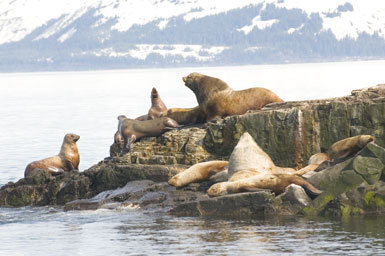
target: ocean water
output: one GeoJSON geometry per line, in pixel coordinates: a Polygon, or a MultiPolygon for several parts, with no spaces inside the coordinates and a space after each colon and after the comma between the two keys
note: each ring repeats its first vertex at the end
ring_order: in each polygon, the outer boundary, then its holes
{"type": "MultiPolygon", "coordinates": [[[[78,146],[81,157],[80,170],[85,170],[108,155],[117,126],[117,115],[124,114],[132,118],[145,114],[150,106],[150,90],[155,86],[167,107],[193,107],[197,105],[195,96],[180,79],[193,71],[220,78],[236,90],[257,86],[271,89],[286,101],[327,98],[349,95],[352,90],[385,83],[385,61],[352,62],[273,65],[225,67],[213,67],[70,72],[30,73],[0,73],[0,186],[23,177],[24,169],[29,162],[57,154],[65,134],[71,132],[80,135],[78,146]]],[[[165,215],[143,212],[137,209],[100,210],[96,211],[64,212],[60,208],[46,207],[27,207],[23,208],[0,208],[0,255],[147,255],[151,254],[200,255],[242,255],[259,254],[268,255],[297,254],[340,255],[385,254],[385,217],[352,218],[341,220],[311,220],[300,218],[287,218],[235,220],[198,218],[177,218],[165,215]]]]}

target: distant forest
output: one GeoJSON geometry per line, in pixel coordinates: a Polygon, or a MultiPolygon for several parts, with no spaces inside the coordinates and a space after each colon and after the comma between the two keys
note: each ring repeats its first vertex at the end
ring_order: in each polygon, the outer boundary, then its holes
{"type": "MultiPolygon", "coordinates": [[[[182,16],[171,19],[163,30],[157,27],[161,19],[142,26],[135,25],[125,32],[119,32],[110,28],[117,22],[112,20],[98,27],[93,26],[98,17],[94,16],[96,10],[91,10],[56,34],[45,39],[33,40],[61,18],[51,21],[46,25],[37,29],[21,41],[0,45],[0,71],[59,70],[65,70],[152,67],[167,67],[193,65],[234,65],[275,63],[327,61],[357,59],[378,59],[385,58],[385,39],[376,35],[370,35],[362,32],[357,39],[346,38],[339,41],[331,31],[322,31],[322,18],[316,13],[309,16],[300,9],[291,9],[279,8],[271,4],[262,10],[262,5],[235,9],[229,12],[193,20],[186,22],[182,16]],[[111,57],[98,54],[104,49],[110,48],[118,52],[125,52],[135,48],[137,44],[162,44],[171,45],[176,44],[212,46],[224,46],[228,48],[207,61],[199,61],[192,57],[185,58],[177,55],[163,56],[154,52],[142,60],[129,56],[111,57]],[[272,26],[261,29],[255,28],[247,34],[236,29],[251,25],[251,20],[260,14],[261,20],[278,20],[272,26]],[[72,29],[76,29],[74,35],[63,42],[58,41],[59,37],[72,29]],[[293,33],[288,33],[288,29],[292,29],[293,33]]],[[[341,12],[352,11],[352,6],[348,3],[339,7],[337,12],[327,14],[331,17],[340,15],[341,12]]],[[[202,56],[208,53],[201,51],[202,56]]]]}

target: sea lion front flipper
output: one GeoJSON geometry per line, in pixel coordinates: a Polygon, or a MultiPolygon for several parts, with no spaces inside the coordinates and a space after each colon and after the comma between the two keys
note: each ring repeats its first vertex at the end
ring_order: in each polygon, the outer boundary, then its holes
{"type": "Polygon", "coordinates": [[[123,147],[121,151],[121,156],[129,152],[130,152],[131,148],[131,144],[133,144],[136,140],[136,135],[132,134],[127,138],[127,136],[124,140],[124,144],[123,147]]]}
{"type": "Polygon", "coordinates": [[[75,169],[72,162],[70,160],[66,159],[63,160],[65,168],[69,171],[75,170],[75,169]]]}
{"type": "Polygon", "coordinates": [[[174,119],[167,117],[165,117],[163,123],[165,127],[164,130],[171,130],[175,128],[178,128],[180,126],[174,119]]]}

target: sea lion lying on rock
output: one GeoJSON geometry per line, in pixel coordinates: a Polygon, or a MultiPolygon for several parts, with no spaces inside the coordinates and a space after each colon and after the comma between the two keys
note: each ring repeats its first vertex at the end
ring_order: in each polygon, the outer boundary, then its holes
{"type": "Polygon", "coordinates": [[[312,185],[301,177],[294,174],[281,174],[263,173],[259,173],[247,178],[241,179],[234,181],[223,182],[217,183],[210,187],[207,192],[209,196],[218,196],[225,195],[230,193],[234,193],[250,191],[255,191],[261,189],[269,189],[278,194],[282,193],[288,185],[293,184],[299,185],[304,188],[307,193],[314,195],[318,195],[323,192],[319,190],[312,185]]]}
{"type": "Polygon", "coordinates": [[[81,137],[75,134],[70,133],[65,135],[59,154],[54,156],[37,161],[35,161],[27,165],[25,171],[24,176],[27,177],[32,176],[36,173],[41,170],[45,171],[52,175],[57,175],[66,172],[78,169],[80,158],[78,150],[76,143],[79,139],[81,137]]]}
{"type": "MultiPolygon", "coordinates": [[[[296,171],[291,168],[285,168],[276,166],[268,155],[258,146],[249,133],[245,132],[241,137],[237,145],[234,149],[230,157],[228,164],[228,181],[216,183],[207,191],[210,196],[217,196],[232,193],[246,191],[253,191],[259,189],[269,189],[278,194],[284,191],[287,186],[291,184],[296,184],[302,186],[310,193],[314,195],[322,193],[296,173],[302,170],[296,171]]],[[[213,174],[222,173],[222,168],[215,168],[216,171],[212,171],[213,167],[209,166],[209,162],[195,165],[170,179],[169,184],[171,185],[178,186],[177,181],[182,180],[179,184],[186,185],[192,182],[196,182],[209,179],[213,174]]],[[[226,161],[222,161],[224,166],[226,161]]],[[[217,163],[215,166],[218,167],[217,163]]]]}
{"type": "Polygon", "coordinates": [[[275,102],[284,102],[275,93],[267,89],[258,87],[237,91],[232,90],[227,84],[220,79],[197,73],[192,73],[187,76],[182,78],[186,86],[193,91],[196,96],[199,105],[202,109],[206,116],[208,121],[232,115],[240,115],[245,113],[249,110],[256,110],[260,109],[267,104],[275,102]]]}
{"type": "Polygon", "coordinates": [[[350,137],[336,142],[329,147],[327,154],[321,153],[312,156],[309,160],[309,162],[312,158],[317,156],[317,160],[319,157],[319,166],[313,170],[316,172],[318,172],[331,166],[343,161],[347,158],[355,155],[361,150],[369,143],[375,141],[374,137],[370,135],[357,135],[359,136],[350,137]]]}
{"type": "Polygon", "coordinates": [[[153,137],[158,136],[168,130],[173,129],[179,127],[179,124],[174,120],[170,118],[166,117],[162,117],[152,120],[141,121],[130,119],[123,115],[118,116],[119,123],[118,126],[118,131],[123,138],[124,142],[123,148],[120,154],[129,153],[132,142],[133,143],[138,139],[144,137],[153,137]]]}
{"type": "Polygon", "coordinates": [[[168,182],[171,185],[177,187],[182,187],[187,185],[191,183],[200,182],[208,180],[212,176],[227,169],[228,165],[228,161],[207,161],[209,162],[204,162],[196,164],[187,169],[180,173],[172,177],[168,182]]]}
{"type": "Polygon", "coordinates": [[[331,161],[333,161],[354,155],[361,150],[369,143],[374,141],[375,139],[373,136],[369,135],[360,135],[358,136],[350,137],[339,141],[335,143],[330,146],[328,152],[328,156],[331,161]]]}

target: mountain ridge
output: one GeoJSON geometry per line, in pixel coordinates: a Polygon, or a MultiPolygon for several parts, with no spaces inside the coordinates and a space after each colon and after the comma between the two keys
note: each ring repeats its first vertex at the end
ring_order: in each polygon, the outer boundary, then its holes
{"type": "Polygon", "coordinates": [[[312,1],[278,0],[203,1],[199,0],[149,0],[143,1],[125,0],[100,0],[72,2],[63,0],[56,7],[48,0],[12,0],[0,4],[0,9],[4,10],[0,15],[0,71],[35,70],[61,70],[183,66],[194,65],[230,65],[341,60],[358,59],[383,59],[385,55],[385,4],[380,1],[374,1],[365,5],[358,0],[338,1],[325,1],[321,4],[316,1],[312,1]],[[33,7],[33,3],[46,4],[51,8],[38,18],[38,13],[23,16],[22,8],[40,8],[39,4],[33,7]]]}

